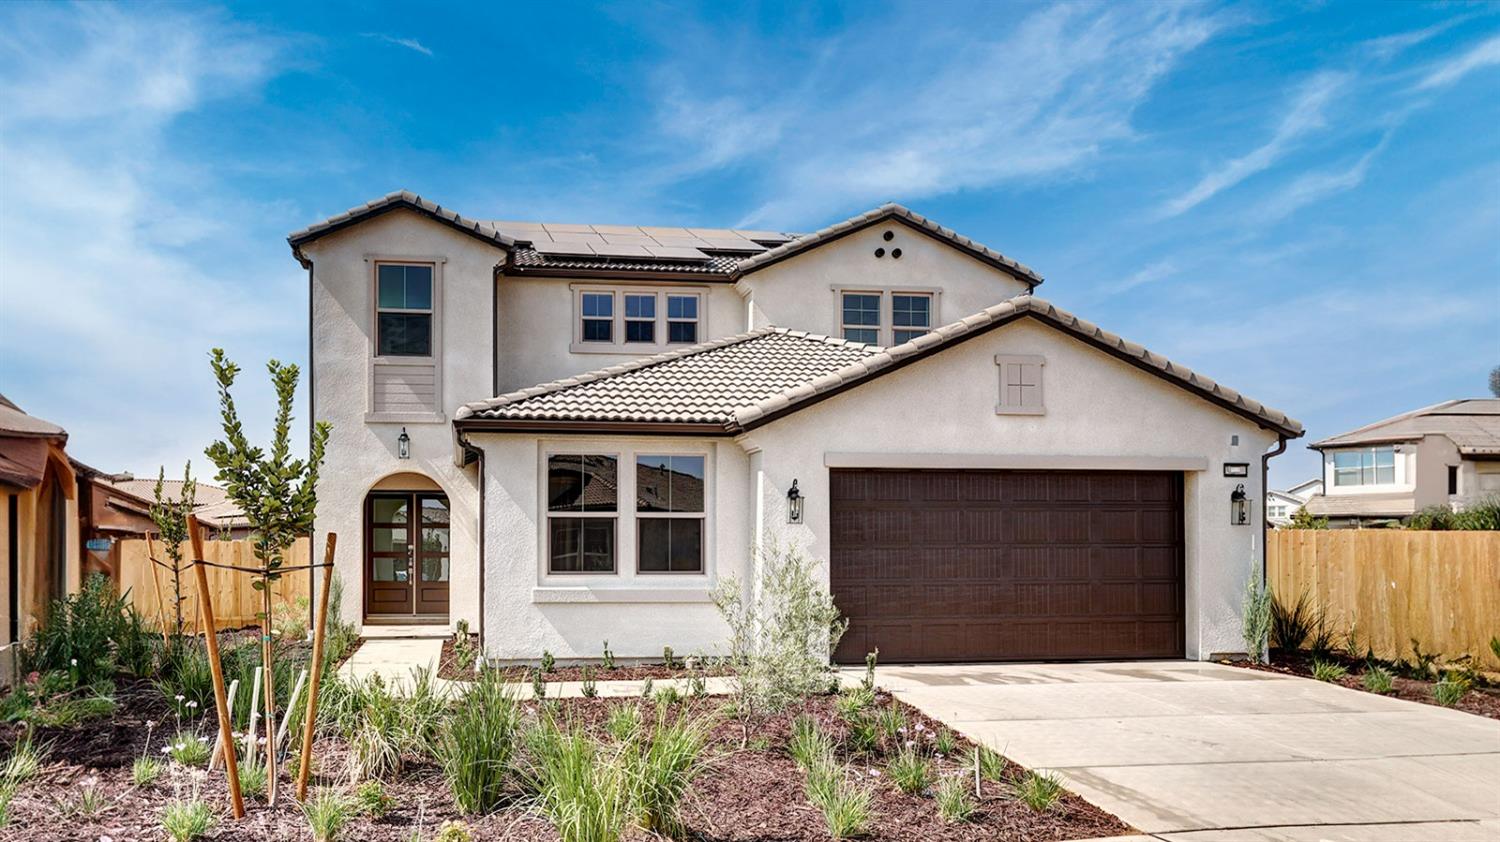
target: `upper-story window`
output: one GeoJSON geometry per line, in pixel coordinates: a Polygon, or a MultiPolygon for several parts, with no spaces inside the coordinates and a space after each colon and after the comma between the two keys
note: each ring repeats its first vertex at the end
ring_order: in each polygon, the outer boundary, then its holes
{"type": "Polygon", "coordinates": [[[880,329],[881,325],[880,312],[881,295],[877,293],[855,292],[844,292],[842,296],[842,337],[849,341],[878,345],[880,341],[880,329]]]}
{"type": "Polygon", "coordinates": [[[1344,487],[1353,486],[1395,484],[1395,452],[1393,447],[1388,446],[1336,452],[1333,454],[1334,462],[1334,485],[1344,487]]]}
{"type": "Polygon", "coordinates": [[[590,286],[575,286],[575,319],[577,324],[572,351],[577,352],[635,353],[665,349],[671,346],[694,344],[700,341],[706,332],[703,316],[704,290],[670,290],[633,287],[610,288],[590,286]]]}
{"type": "Polygon", "coordinates": [[[896,293],[892,297],[893,344],[903,344],[929,331],[932,326],[932,296],[928,294],[918,294],[896,293]]]}
{"type": "Polygon", "coordinates": [[[431,265],[382,263],[377,268],[377,356],[392,356],[432,357],[433,353],[433,269],[431,265]]]}

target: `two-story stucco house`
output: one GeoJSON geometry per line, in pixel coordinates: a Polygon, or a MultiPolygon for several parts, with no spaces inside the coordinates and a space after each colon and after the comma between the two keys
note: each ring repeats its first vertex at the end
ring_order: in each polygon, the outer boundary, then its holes
{"type": "Polygon", "coordinates": [[[1393,417],[1308,445],[1322,454],[1324,466],[1324,491],[1308,500],[1305,508],[1313,515],[1328,518],[1331,526],[1352,526],[1400,520],[1430,506],[1445,506],[1456,510],[1486,497],[1500,495],[1500,399],[1455,399],[1393,417]]]}
{"type": "Polygon", "coordinates": [[[620,657],[715,651],[727,635],[709,593],[726,576],[751,586],[761,547],[798,547],[813,559],[852,626],[836,658],[856,662],[877,645],[886,662],[1189,656],[1241,651],[1239,609],[1244,581],[1260,568],[1264,457],[1303,432],[1296,421],[1035,297],[1040,275],[1010,258],[893,204],[804,236],[775,231],[476,221],[409,193],[395,193],[290,235],[292,250],[310,274],[312,414],[334,425],[317,508],[317,532],[337,531],[348,619],[358,623],[469,623],[494,661],[599,658],[605,642],[620,657]]]}

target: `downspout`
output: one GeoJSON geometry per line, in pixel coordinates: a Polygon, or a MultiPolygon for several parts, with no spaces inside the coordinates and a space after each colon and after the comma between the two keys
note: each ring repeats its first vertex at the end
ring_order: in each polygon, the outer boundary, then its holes
{"type": "MultiPolygon", "coordinates": [[[[313,263],[310,258],[304,257],[299,253],[308,270],[308,352],[307,359],[308,409],[307,416],[309,453],[315,433],[315,402],[314,329],[314,284],[313,263]]],[[[316,595],[316,568],[311,566],[308,570],[309,583],[308,616],[308,628],[316,628],[316,619],[314,607],[317,603],[316,595]]],[[[316,532],[315,520],[310,526],[309,541],[309,561],[315,561],[317,557],[314,545],[316,532]]]]}
{"type": "Polygon", "coordinates": [[[1287,438],[1283,435],[1278,435],[1278,442],[1275,449],[1265,452],[1261,458],[1261,473],[1262,513],[1261,517],[1262,535],[1261,547],[1262,557],[1262,586],[1267,587],[1268,560],[1268,544],[1269,524],[1267,515],[1268,509],[1268,466],[1270,459],[1285,452],[1287,448],[1287,438]]]}
{"type": "Polygon", "coordinates": [[[458,434],[459,443],[465,456],[465,461],[472,457],[477,463],[478,491],[478,525],[479,609],[477,630],[480,637],[481,662],[484,656],[485,639],[484,635],[485,621],[485,582],[487,574],[485,561],[486,557],[486,502],[485,453],[483,449],[474,445],[461,430],[458,434]]]}

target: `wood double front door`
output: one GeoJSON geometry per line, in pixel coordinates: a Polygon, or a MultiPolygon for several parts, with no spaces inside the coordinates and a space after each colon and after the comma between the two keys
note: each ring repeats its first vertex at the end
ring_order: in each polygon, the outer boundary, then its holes
{"type": "Polygon", "coordinates": [[[400,492],[380,491],[371,493],[365,502],[365,613],[367,618],[388,620],[421,619],[446,620],[449,611],[450,545],[449,505],[446,496],[435,492],[400,492]]]}

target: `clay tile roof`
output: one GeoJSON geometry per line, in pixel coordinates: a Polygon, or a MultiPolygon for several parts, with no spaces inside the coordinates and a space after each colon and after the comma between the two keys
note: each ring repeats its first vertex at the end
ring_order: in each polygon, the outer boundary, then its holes
{"type": "Polygon", "coordinates": [[[1302,436],[1302,425],[1286,415],[1188,370],[1031,295],[1024,295],[1000,303],[899,346],[883,348],[777,328],[767,328],[537,386],[462,407],[455,416],[459,426],[524,427],[526,422],[595,424],[602,430],[621,423],[707,424],[729,434],[752,429],[828,394],[852,387],[895,368],[1022,317],[1032,317],[1074,335],[1123,360],[1290,438],[1302,436]]]}
{"type": "Polygon", "coordinates": [[[1462,455],[1479,456],[1500,455],[1500,399],[1462,399],[1449,401],[1401,414],[1351,431],[1312,443],[1309,448],[1318,449],[1419,440],[1426,435],[1442,435],[1450,439],[1462,455]]]}
{"type": "Polygon", "coordinates": [[[468,219],[410,191],[401,190],[390,193],[382,197],[353,208],[290,234],[287,239],[297,257],[302,260],[300,249],[301,245],[384,213],[403,208],[416,212],[469,235],[508,249],[514,246],[514,240],[500,231],[491,223],[468,219]]]}
{"type": "Polygon", "coordinates": [[[739,261],[739,274],[744,275],[773,264],[806,250],[888,220],[894,219],[930,236],[949,243],[981,260],[1018,276],[1033,287],[1043,282],[1042,276],[1030,268],[998,252],[942,226],[899,204],[889,203],[812,233],[797,238],[780,246],[739,261]]]}
{"type": "Polygon", "coordinates": [[[0,393],[0,435],[12,436],[67,439],[67,433],[63,428],[49,421],[29,415],[0,393]]]}

